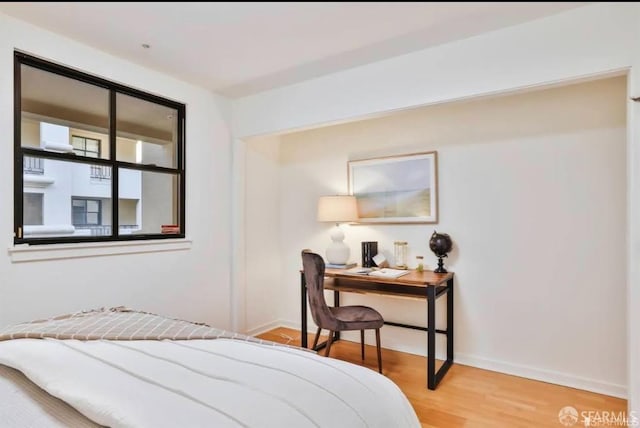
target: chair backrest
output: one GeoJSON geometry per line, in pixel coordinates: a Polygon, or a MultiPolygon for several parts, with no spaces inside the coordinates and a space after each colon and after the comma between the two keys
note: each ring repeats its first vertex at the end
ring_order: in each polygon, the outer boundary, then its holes
{"type": "Polygon", "coordinates": [[[302,253],[303,268],[307,290],[309,300],[309,304],[313,319],[317,326],[321,328],[336,331],[338,322],[329,309],[324,296],[324,282],[325,264],[321,256],[304,249],[302,253]]]}

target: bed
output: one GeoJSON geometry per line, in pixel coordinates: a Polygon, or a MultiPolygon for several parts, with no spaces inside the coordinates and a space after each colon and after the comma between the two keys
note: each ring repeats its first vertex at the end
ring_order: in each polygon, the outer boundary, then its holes
{"type": "Polygon", "coordinates": [[[0,330],[0,422],[3,427],[274,427],[419,427],[420,423],[405,395],[392,381],[370,369],[334,359],[326,358],[304,349],[270,342],[189,322],[123,308],[112,308],[84,312],[16,325],[0,330]]]}

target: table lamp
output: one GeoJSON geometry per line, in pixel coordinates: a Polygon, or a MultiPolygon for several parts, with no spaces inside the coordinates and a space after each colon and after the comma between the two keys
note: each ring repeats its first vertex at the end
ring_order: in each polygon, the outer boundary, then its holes
{"type": "Polygon", "coordinates": [[[348,263],[350,252],[349,247],[343,242],[345,237],[344,232],[340,229],[339,224],[345,222],[353,222],[358,220],[357,204],[355,196],[345,195],[340,195],[336,196],[323,196],[319,198],[318,207],[317,220],[321,222],[334,222],[336,226],[332,228],[330,237],[332,241],[326,251],[326,258],[328,263],[338,265],[344,265],[348,263]]]}

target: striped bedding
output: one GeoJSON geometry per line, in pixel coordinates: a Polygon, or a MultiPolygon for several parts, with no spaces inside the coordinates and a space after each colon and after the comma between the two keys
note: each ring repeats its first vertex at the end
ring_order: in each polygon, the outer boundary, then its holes
{"type": "Polygon", "coordinates": [[[201,323],[194,323],[183,320],[164,317],[156,314],[134,310],[124,307],[116,307],[107,309],[103,308],[64,315],[48,319],[28,322],[6,327],[0,330],[0,341],[23,338],[41,338],[92,340],[183,340],[228,338],[281,346],[279,344],[211,327],[201,323]]]}
{"type": "Polygon", "coordinates": [[[96,424],[118,427],[420,427],[419,422],[408,400],[395,384],[373,370],[334,359],[325,358],[308,351],[180,321],[118,308],[118,310],[96,311],[35,323],[35,328],[28,329],[23,325],[3,330],[0,336],[0,364],[16,369],[49,394],[62,400],[96,424]],[[99,318],[111,325],[107,328],[100,322],[92,323],[99,318]],[[124,316],[136,325],[121,322],[124,316]],[[74,331],[69,325],[75,323],[78,328],[74,331]]]}

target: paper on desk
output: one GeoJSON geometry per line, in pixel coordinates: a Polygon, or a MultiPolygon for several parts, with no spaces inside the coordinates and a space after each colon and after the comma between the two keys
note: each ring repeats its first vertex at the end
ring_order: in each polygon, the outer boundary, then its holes
{"type": "Polygon", "coordinates": [[[382,269],[369,272],[368,276],[373,276],[389,278],[396,278],[400,277],[409,273],[411,271],[405,270],[394,269],[388,268],[382,268],[382,269]]]}
{"type": "Polygon", "coordinates": [[[372,268],[354,267],[345,271],[347,273],[354,274],[367,275],[374,270],[372,268]]]}

